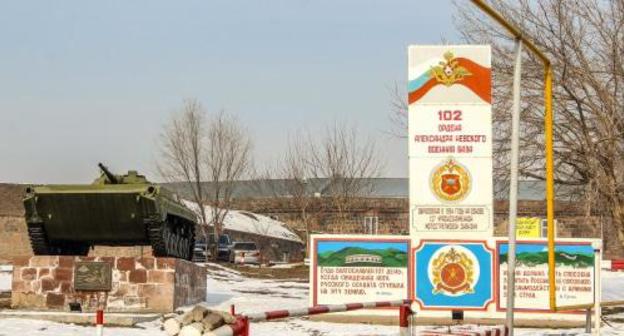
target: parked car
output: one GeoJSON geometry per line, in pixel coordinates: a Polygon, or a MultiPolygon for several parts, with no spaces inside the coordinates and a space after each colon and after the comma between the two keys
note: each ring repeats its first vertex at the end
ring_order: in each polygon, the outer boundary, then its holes
{"type": "Polygon", "coordinates": [[[257,246],[254,242],[235,242],[230,249],[230,255],[229,259],[231,263],[250,264],[260,264],[260,252],[257,246]]]}
{"type": "MultiPolygon", "coordinates": [[[[194,246],[192,260],[194,262],[206,262],[211,259],[211,251],[208,245],[208,241],[204,238],[197,238],[194,246]]],[[[208,238],[214,238],[214,236],[210,235],[212,236],[208,238]]]]}
{"type": "Polygon", "coordinates": [[[231,238],[228,234],[221,234],[219,237],[217,252],[217,259],[220,260],[229,261],[231,253],[231,247],[233,243],[232,239],[231,238]]]}

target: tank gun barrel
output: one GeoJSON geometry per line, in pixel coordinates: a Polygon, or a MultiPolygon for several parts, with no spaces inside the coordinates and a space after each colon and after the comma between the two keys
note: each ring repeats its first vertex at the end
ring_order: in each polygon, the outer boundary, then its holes
{"type": "Polygon", "coordinates": [[[108,170],[108,168],[101,163],[98,163],[98,166],[106,176],[110,183],[114,184],[118,184],[119,182],[117,177],[108,170]]]}

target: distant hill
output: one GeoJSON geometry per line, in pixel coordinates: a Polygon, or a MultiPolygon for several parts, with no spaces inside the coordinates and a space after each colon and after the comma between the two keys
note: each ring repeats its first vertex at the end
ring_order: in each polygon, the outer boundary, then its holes
{"type": "MultiPolygon", "coordinates": [[[[594,266],[594,257],[595,256],[581,253],[576,253],[556,252],[555,259],[556,264],[574,267],[575,268],[586,268],[594,266]]],[[[543,251],[541,252],[525,252],[517,254],[516,258],[518,265],[533,266],[543,264],[548,264],[548,251],[543,251]]],[[[499,263],[502,264],[507,262],[507,254],[502,254],[499,259],[499,263]]]]}
{"type": "Polygon", "coordinates": [[[367,254],[381,256],[382,258],[382,267],[407,267],[408,261],[407,253],[393,248],[383,249],[369,249],[357,247],[347,247],[337,251],[330,251],[318,254],[317,260],[318,266],[327,267],[338,267],[371,266],[371,264],[365,263],[349,264],[345,264],[345,258],[348,256],[358,254],[367,254]]]}

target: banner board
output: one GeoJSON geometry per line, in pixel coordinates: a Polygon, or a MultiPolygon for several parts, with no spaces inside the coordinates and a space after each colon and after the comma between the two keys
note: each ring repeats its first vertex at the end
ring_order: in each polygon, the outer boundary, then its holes
{"type": "Polygon", "coordinates": [[[454,233],[461,234],[461,238],[480,239],[491,237],[493,233],[492,146],[491,79],[490,46],[409,46],[409,80],[408,84],[409,120],[410,228],[411,237],[422,238],[440,238],[454,233]]]}
{"type": "MultiPolygon", "coordinates": [[[[564,306],[594,303],[595,273],[595,261],[594,250],[591,243],[573,242],[558,242],[555,247],[556,263],[556,284],[557,302],[559,306],[564,306]]],[[[515,306],[516,310],[533,311],[549,311],[549,288],[547,243],[543,241],[523,242],[517,242],[516,248],[515,295],[515,306]]],[[[507,262],[508,244],[502,241],[497,243],[497,271],[499,280],[497,286],[498,293],[497,307],[503,311],[506,307],[507,274],[507,262]]]]}
{"type": "Polygon", "coordinates": [[[412,264],[410,259],[411,241],[408,237],[361,236],[357,235],[345,236],[323,235],[312,236],[312,262],[311,273],[312,305],[323,304],[337,304],[395,300],[407,299],[410,295],[410,276],[412,264]]]}
{"type": "Polygon", "coordinates": [[[415,273],[415,300],[423,310],[430,309],[441,309],[486,310],[489,303],[493,302],[493,251],[487,247],[487,241],[421,241],[421,245],[414,249],[415,273]]]}
{"type": "MultiPolygon", "coordinates": [[[[415,240],[412,252],[414,285],[412,297],[414,301],[413,308],[420,317],[437,318],[450,317],[451,311],[461,310],[472,318],[505,318],[506,298],[508,241],[502,238],[490,238],[486,240],[453,240],[431,239],[415,240]]],[[[549,308],[547,239],[539,238],[517,242],[517,256],[515,294],[516,319],[526,321],[554,321],[583,322],[585,317],[583,311],[553,313],[549,308]]],[[[556,241],[556,277],[558,301],[560,306],[584,305],[594,303],[596,283],[599,272],[594,244],[600,243],[600,239],[583,239],[561,238],[556,241]]]]}
{"type": "MultiPolygon", "coordinates": [[[[310,305],[357,303],[409,299],[413,300],[412,308],[420,317],[449,320],[453,311],[464,311],[466,319],[498,319],[502,321],[505,317],[507,266],[507,240],[503,238],[491,238],[480,240],[414,239],[404,236],[336,235],[311,235],[310,305]]],[[[584,311],[554,313],[548,309],[547,240],[541,238],[517,242],[516,297],[516,319],[522,323],[538,325],[546,320],[554,326],[570,323],[581,325],[585,319],[584,311]]],[[[600,243],[599,239],[583,239],[561,238],[556,241],[557,294],[560,305],[577,305],[594,303],[596,278],[600,276],[594,244],[600,243]]],[[[347,312],[338,314],[387,317],[396,312],[384,308],[351,314],[347,312]]]]}

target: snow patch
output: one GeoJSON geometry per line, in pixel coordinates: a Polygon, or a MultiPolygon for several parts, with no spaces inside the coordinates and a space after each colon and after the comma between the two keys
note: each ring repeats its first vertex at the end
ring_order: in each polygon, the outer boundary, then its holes
{"type": "Polygon", "coordinates": [[[303,263],[278,263],[273,265],[269,267],[271,268],[280,269],[289,269],[301,266],[303,266],[303,263]]]}
{"type": "MultiPolygon", "coordinates": [[[[224,219],[224,228],[235,231],[250,233],[292,241],[303,243],[300,237],[289,229],[285,223],[278,221],[266,216],[253,213],[247,211],[235,210],[229,210],[224,219]]],[[[195,202],[184,200],[184,204],[190,209],[199,214],[199,208],[195,202]]],[[[207,217],[207,221],[210,222],[212,218],[211,206],[205,206],[205,210],[207,217]]]]}
{"type": "Polygon", "coordinates": [[[602,288],[602,292],[601,301],[624,301],[624,272],[601,271],[602,288]]]}

